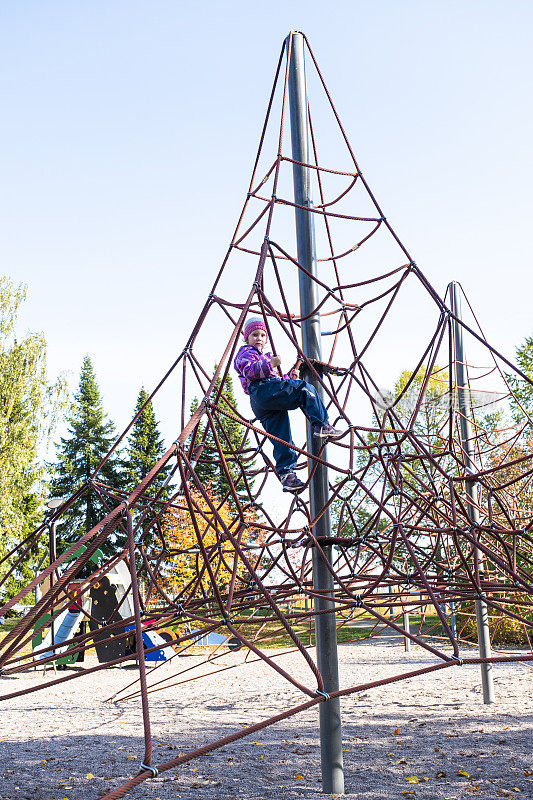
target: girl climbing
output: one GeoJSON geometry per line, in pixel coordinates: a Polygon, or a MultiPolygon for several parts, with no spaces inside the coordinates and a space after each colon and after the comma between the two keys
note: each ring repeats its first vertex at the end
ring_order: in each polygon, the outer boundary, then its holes
{"type": "MultiPolygon", "coordinates": [[[[262,354],[267,341],[267,331],[265,323],[259,318],[251,318],[245,324],[243,334],[246,344],[239,349],[234,360],[234,367],[238,374],[245,393],[249,396],[252,409],[266,431],[292,445],[291,432],[288,411],[300,408],[311,422],[314,436],[324,439],[336,439],[342,436],[342,432],[332,427],[329,423],[326,409],[314,386],[304,380],[299,380],[299,371],[295,369],[281,379],[276,369],[281,363],[281,358],[270,353],[262,354]]],[[[299,493],[306,485],[298,478],[294,471],[297,460],[297,453],[286,445],[274,440],[273,444],[276,472],[283,486],[283,491],[299,493]]]]}

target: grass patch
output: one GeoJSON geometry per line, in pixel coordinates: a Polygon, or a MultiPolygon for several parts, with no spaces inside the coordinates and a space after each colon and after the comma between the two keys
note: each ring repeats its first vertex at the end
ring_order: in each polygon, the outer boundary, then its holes
{"type": "MultiPolygon", "coordinates": [[[[266,647],[287,648],[294,647],[294,642],[284,628],[280,628],[279,624],[275,623],[269,623],[260,631],[257,630],[257,626],[241,626],[239,630],[248,639],[261,647],[266,647]]],[[[369,629],[357,628],[349,628],[344,626],[337,629],[337,642],[344,643],[366,638],[369,633],[369,629]]],[[[294,626],[294,631],[302,643],[307,646],[315,646],[315,630],[314,622],[311,626],[303,624],[294,626]]]]}

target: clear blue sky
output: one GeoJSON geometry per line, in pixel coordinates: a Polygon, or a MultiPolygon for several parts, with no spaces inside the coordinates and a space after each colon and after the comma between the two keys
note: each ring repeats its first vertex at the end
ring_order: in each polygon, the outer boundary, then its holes
{"type": "MultiPolygon", "coordinates": [[[[0,4],[0,98],[3,122],[0,132],[0,270],[30,286],[22,328],[43,330],[48,340],[50,373],[68,369],[75,387],[84,353],[92,356],[108,413],[120,428],[131,416],[140,384],[150,389],[183,346],[230,239],[245,194],[272,77],[283,38],[291,28],[305,31],[309,38],[331,90],[361,166],[384,211],[434,285],[442,291],[450,279],[461,280],[491,341],[509,355],[532,329],[532,160],[533,118],[531,107],[533,6],[525,0],[510,2],[383,0],[379,2],[220,2],[186,3],[167,0],[93,0],[89,3],[23,0],[0,4]]],[[[177,433],[175,385],[156,409],[168,441],[177,433]]]]}

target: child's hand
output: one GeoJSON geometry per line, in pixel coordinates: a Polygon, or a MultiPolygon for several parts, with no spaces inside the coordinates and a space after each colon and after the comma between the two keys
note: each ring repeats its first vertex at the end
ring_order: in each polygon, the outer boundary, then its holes
{"type": "Polygon", "coordinates": [[[271,365],[272,367],[276,367],[280,365],[281,364],[281,360],[280,356],[275,356],[271,358],[271,365]]]}

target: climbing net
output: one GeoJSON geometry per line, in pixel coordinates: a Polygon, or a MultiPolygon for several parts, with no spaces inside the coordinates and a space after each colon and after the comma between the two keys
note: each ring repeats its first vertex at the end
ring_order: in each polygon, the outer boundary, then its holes
{"type": "MultiPolygon", "coordinates": [[[[52,664],[67,650],[71,656],[109,644],[111,656],[102,663],[44,682],[48,686],[137,658],[140,678],[121,698],[142,697],[146,752],[137,775],[104,797],[117,799],[148,778],[329,699],[312,648],[311,624],[323,594],[313,584],[313,559],[323,560],[333,580],[330,606],[320,613],[333,614],[345,641],[356,640],[356,624],[363,621],[369,637],[390,630],[425,649],[434,659],[430,666],[361,685],[342,687],[334,696],[466,663],[532,660],[533,456],[528,414],[511,389],[531,380],[488,343],[467,300],[468,324],[462,317],[450,288],[443,297],[434,289],[384,216],[357,162],[307,39],[308,62],[334,130],[319,157],[318,138],[310,106],[307,111],[312,155],[308,164],[290,158],[286,136],[291,35],[282,47],[245,202],[224,260],[186,344],[147,402],[169,381],[179,381],[179,436],[129,496],[102,482],[101,468],[131,429],[134,418],[87,484],[79,488],[48,521],[7,554],[0,588],[58,519],[81,503],[89,488],[98,495],[108,513],[46,567],[0,610],[3,615],[40,585],[44,592],[0,643],[1,675],[15,675],[39,664],[52,664]],[[248,660],[260,659],[303,694],[304,702],[266,720],[161,764],[153,765],[148,695],[169,685],[146,673],[145,657],[158,646],[143,648],[142,633],[165,629],[177,655],[196,645],[199,635],[219,633],[248,660]],[[312,514],[307,493],[283,496],[271,460],[273,441],[243,402],[237,407],[226,387],[244,323],[250,314],[263,318],[274,353],[299,359],[308,379],[322,390],[331,423],[346,430],[342,438],[310,453],[303,425],[293,427],[298,475],[308,482],[319,463],[328,468],[329,500],[312,514]],[[498,631],[512,630],[525,647],[518,653],[494,650],[477,658],[467,646],[475,629],[475,607],[481,600],[488,612],[495,647],[498,631]],[[78,578],[77,603],[91,629],[27,650],[36,634],[44,635],[72,602],[66,588],[78,578]],[[318,271],[313,275],[297,259],[292,217],[299,208],[315,216],[318,271]],[[85,601],[121,565],[128,570],[129,585],[103,619],[97,619],[85,601]],[[301,349],[301,329],[305,318],[321,314],[324,362],[311,361],[301,349]],[[309,210],[291,200],[293,165],[307,169],[317,203],[309,210]],[[299,277],[304,273],[314,285],[316,304],[305,317],[297,314],[299,277]],[[218,497],[199,479],[200,467],[221,466],[227,491],[218,497]],[[280,647],[296,652],[307,670],[307,681],[280,665],[280,647]],[[110,557],[95,558],[100,548],[121,533],[124,544],[110,557]],[[329,513],[332,533],[325,539],[315,533],[319,520],[329,513]],[[185,564],[187,577],[177,585],[168,575],[185,564]],[[188,539],[170,535],[184,521],[192,533],[188,539]],[[389,392],[383,389],[397,361],[396,384],[389,392]],[[406,356],[405,337],[410,335],[418,350],[406,356]],[[457,357],[459,336],[472,361],[457,357]],[[163,472],[166,480],[156,493],[150,489],[163,472]],[[192,397],[201,398],[192,416],[187,413],[192,397]],[[423,624],[425,615],[438,620],[433,629],[423,624]],[[421,618],[417,628],[410,628],[409,615],[421,618]],[[213,353],[213,331],[222,347],[213,353]],[[229,423],[240,436],[228,436],[229,423]]],[[[4,694],[2,700],[40,688],[36,686],[4,694]]]]}

